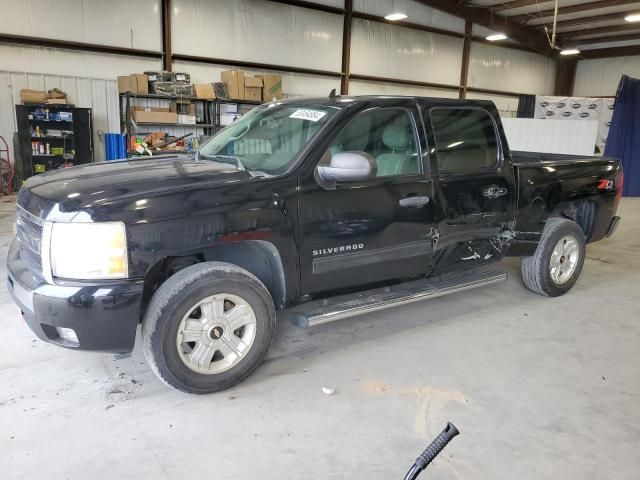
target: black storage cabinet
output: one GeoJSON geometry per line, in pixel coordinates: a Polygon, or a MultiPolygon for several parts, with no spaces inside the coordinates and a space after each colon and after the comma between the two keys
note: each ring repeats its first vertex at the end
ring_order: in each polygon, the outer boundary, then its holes
{"type": "Polygon", "coordinates": [[[23,181],[36,174],[64,167],[67,164],[79,165],[93,162],[92,112],[90,108],[78,108],[71,105],[16,105],[16,114],[18,133],[19,151],[16,149],[16,168],[17,186],[21,185],[23,181]],[[32,142],[38,142],[44,145],[49,144],[50,148],[49,153],[34,152],[32,142]],[[42,114],[45,109],[49,112],[43,119],[42,114]],[[35,135],[38,130],[41,136],[35,135]],[[62,148],[62,154],[58,153],[62,148]],[[68,119],[70,113],[71,119],[68,119]]]}

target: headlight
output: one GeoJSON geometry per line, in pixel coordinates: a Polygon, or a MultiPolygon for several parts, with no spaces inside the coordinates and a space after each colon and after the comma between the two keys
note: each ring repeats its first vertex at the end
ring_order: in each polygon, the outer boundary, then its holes
{"type": "Polygon", "coordinates": [[[128,263],[125,225],[120,222],[106,222],[102,223],[56,223],[52,224],[50,249],[51,257],[51,271],[55,277],[75,279],[109,279],[126,278],[128,274],[128,263]]]}

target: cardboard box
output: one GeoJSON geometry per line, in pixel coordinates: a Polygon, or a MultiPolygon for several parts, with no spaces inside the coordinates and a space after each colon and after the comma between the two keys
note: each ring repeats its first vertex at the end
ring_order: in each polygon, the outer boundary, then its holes
{"type": "Polygon", "coordinates": [[[269,102],[273,100],[273,98],[280,99],[283,97],[282,86],[282,79],[280,75],[257,75],[256,77],[261,78],[263,82],[262,97],[262,101],[269,102]]]}
{"type": "Polygon", "coordinates": [[[149,93],[148,86],[148,79],[147,75],[143,74],[131,74],[132,81],[135,82],[136,88],[135,92],[139,94],[143,94],[145,95],[149,93]]]}
{"type": "Polygon", "coordinates": [[[133,110],[132,113],[133,120],[137,123],[157,123],[178,124],[178,115],[173,112],[157,111],[137,110],[133,110]]]}
{"type": "Polygon", "coordinates": [[[221,72],[221,79],[225,84],[230,99],[244,99],[244,85],[245,79],[244,72],[240,70],[229,70],[221,72]]]}
{"type": "Polygon", "coordinates": [[[169,109],[172,112],[179,114],[195,115],[195,110],[196,106],[189,100],[179,99],[171,102],[169,109]]]}
{"type": "Polygon", "coordinates": [[[259,78],[255,77],[251,77],[245,76],[245,82],[244,99],[254,101],[262,101],[262,96],[263,80],[259,78]]]}
{"type": "Polygon", "coordinates": [[[145,95],[149,93],[149,83],[148,76],[144,74],[131,74],[133,75],[121,76],[117,76],[118,85],[118,89],[119,93],[136,93],[145,95]]]}
{"type": "Polygon", "coordinates": [[[125,76],[118,76],[117,79],[118,85],[118,89],[119,93],[137,93],[137,82],[135,78],[130,75],[125,76]]]}
{"type": "Polygon", "coordinates": [[[195,84],[193,85],[195,92],[195,97],[202,99],[209,99],[211,100],[216,99],[216,95],[214,89],[213,83],[207,83],[205,84],[195,84]]]}
{"type": "Polygon", "coordinates": [[[21,100],[23,104],[44,104],[47,100],[47,93],[44,91],[29,89],[21,89],[20,94],[21,100]]]}

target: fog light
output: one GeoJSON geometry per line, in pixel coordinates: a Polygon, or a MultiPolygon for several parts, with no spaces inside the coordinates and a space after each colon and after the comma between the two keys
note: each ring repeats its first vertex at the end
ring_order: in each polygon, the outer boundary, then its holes
{"type": "Polygon", "coordinates": [[[63,339],[73,343],[79,344],[79,341],[75,331],[73,329],[69,328],[60,327],[56,327],[56,330],[59,336],[63,339]]]}

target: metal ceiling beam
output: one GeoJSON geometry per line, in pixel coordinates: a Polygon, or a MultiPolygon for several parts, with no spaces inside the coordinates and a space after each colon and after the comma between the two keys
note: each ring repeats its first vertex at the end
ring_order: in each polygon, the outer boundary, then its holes
{"type": "Polygon", "coordinates": [[[471,7],[449,0],[418,0],[419,3],[456,16],[461,17],[483,26],[503,33],[512,39],[542,54],[550,56],[554,56],[554,51],[550,48],[548,40],[545,34],[533,28],[514,23],[505,17],[493,14],[491,11],[483,8],[471,7]]]}
{"type": "Polygon", "coordinates": [[[535,5],[540,2],[545,0],[513,0],[515,1],[510,1],[495,5],[490,6],[486,7],[496,12],[497,11],[503,11],[516,8],[520,8],[535,5]]]}
{"type": "Polygon", "coordinates": [[[560,37],[563,42],[570,39],[573,40],[582,37],[592,35],[610,33],[622,33],[632,31],[640,31],[640,25],[631,23],[624,25],[619,25],[588,29],[584,29],[562,33],[560,37]]]}
{"type": "MultiPolygon", "coordinates": [[[[640,3],[638,0],[600,0],[587,3],[562,7],[558,8],[558,15],[573,14],[575,13],[588,12],[598,9],[637,3],[640,3]]],[[[535,11],[530,13],[508,17],[513,21],[519,23],[526,22],[527,20],[534,19],[552,17],[554,13],[554,9],[545,9],[547,10],[535,11]]]]}
{"type": "Polygon", "coordinates": [[[304,0],[267,0],[274,3],[278,3],[293,6],[300,7],[323,12],[328,13],[340,14],[344,14],[346,10],[345,8],[334,7],[327,5],[322,4],[304,0]]]}
{"type": "Polygon", "coordinates": [[[583,25],[587,24],[603,22],[608,21],[613,21],[617,20],[624,21],[624,16],[631,12],[626,12],[624,13],[616,13],[585,17],[561,21],[557,21],[557,28],[583,25]]]}
{"type": "Polygon", "coordinates": [[[599,49],[589,50],[582,51],[580,56],[584,59],[592,59],[607,58],[625,56],[629,56],[640,55],[640,45],[632,45],[634,46],[612,47],[599,49]]]}
{"type": "Polygon", "coordinates": [[[640,32],[636,32],[638,33],[633,33],[621,35],[606,36],[593,38],[586,38],[578,40],[577,43],[583,45],[599,43],[606,43],[622,41],[635,40],[640,40],[640,32]]]}

